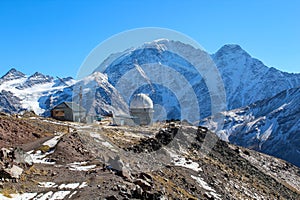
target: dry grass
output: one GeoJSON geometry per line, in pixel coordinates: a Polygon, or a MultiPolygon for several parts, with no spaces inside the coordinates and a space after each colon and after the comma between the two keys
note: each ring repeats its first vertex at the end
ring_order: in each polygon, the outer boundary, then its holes
{"type": "MultiPolygon", "coordinates": [[[[28,175],[37,175],[46,176],[48,173],[48,171],[46,170],[36,168],[33,164],[29,169],[25,171],[25,174],[28,175]]],[[[26,177],[23,178],[26,180],[26,177]]]]}
{"type": "Polygon", "coordinates": [[[4,194],[2,195],[8,198],[12,198],[11,194],[14,194],[18,192],[14,189],[12,188],[3,188],[0,192],[0,193],[4,194]]]}
{"type": "Polygon", "coordinates": [[[187,199],[198,199],[189,193],[185,190],[177,186],[175,183],[168,179],[167,181],[162,177],[158,175],[154,175],[152,174],[153,179],[162,185],[164,185],[163,186],[169,194],[173,194],[172,193],[178,197],[178,198],[182,198],[182,196],[186,198],[187,199]]]}
{"type": "Polygon", "coordinates": [[[43,153],[45,153],[49,151],[50,149],[51,148],[47,145],[43,145],[41,146],[36,150],[39,150],[43,153]]]}

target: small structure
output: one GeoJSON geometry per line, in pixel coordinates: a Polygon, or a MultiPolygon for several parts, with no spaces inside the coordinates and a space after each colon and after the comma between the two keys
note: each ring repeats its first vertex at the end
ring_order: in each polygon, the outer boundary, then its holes
{"type": "Polygon", "coordinates": [[[136,125],[135,120],[136,122],[137,118],[129,115],[123,114],[119,114],[121,115],[114,115],[113,118],[113,124],[120,126],[124,126],[125,125],[130,126],[134,126],[136,125]]]}
{"type": "Polygon", "coordinates": [[[142,94],[138,94],[134,95],[130,103],[130,113],[134,118],[135,123],[139,125],[149,125],[152,123],[153,113],[153,103],[151,99],[145,94],[141,93],[142,94]]]}
{"type": "Polygon", "coordinates": [[[65,121],[69,121],[84,122],[86,119],[86,111],[84,108],[73,102],[64,102],[54,107],[51,111],[51,117],[53,117],[55,119],[65,121]]]}

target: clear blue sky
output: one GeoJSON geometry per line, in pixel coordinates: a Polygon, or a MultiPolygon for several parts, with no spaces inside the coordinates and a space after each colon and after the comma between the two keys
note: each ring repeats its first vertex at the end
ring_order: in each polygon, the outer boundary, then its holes
{"type": "Polygon", "coordinates": [[[181,0],[101,0],[94,1],[66,0],[0,0],[0,76],[13,67],[27,74],[31,74],[37,71],[54,76],[71,76],[75,77],[80,66],[91,50],[104,40],[115,34],[131,29],[145,27],[160,27],[172,29],[183,33],[194,39],[210,53],[217,51],[222,45],[231,43],[240,45],[253,56],[261,60],[268,66],[291,72],[300,72],[300,1],[254,0],[250,1],[242,0],[214,0],[210,1],[192,0],[187,1],[181,0]]]}

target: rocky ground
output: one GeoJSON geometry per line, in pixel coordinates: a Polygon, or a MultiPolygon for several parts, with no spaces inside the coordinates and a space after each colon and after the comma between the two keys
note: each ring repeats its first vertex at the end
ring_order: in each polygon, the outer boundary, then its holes
{"type": "Polygon", "coordinates": [[[40,120],[36,120],[34,114],[30,113],[26,113],[22,118],[18,115],[13,116],[13,117],[2,113],[2,116],[0,113],[0,147],[14,147],[18,146],[27,145],[26,147],[30,148],[30,142],[36,141],[40,139],[44,140],[48,136],[52,136],[56,132],[67,132],[67,126],[54,126],[50,123],[46,123],[40,120]]]}
{"type": "Polygon", "coordinates": [[[152,126],[144,127],[109,126],[108,123],[86,125],[82,124],[61,122],[32,116],[11,117],[3,115],[0,119],[0,142],[2,150],[0,156],[0,199],[161,199],[300,199],[300,169],[281,160],[218,140],[212,133],[201,127],[195,127],[178,122],[166,123],[157,123],[152,126]]]}

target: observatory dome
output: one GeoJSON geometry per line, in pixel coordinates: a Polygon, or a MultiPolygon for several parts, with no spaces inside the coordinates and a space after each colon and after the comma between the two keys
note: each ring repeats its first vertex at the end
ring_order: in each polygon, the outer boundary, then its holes
{"type": "Polygon", "coordinates": [[[145,108],[149,109],[153,109],[153,103],[151,99],[145,94],[142,93],[134,95],[131,101],[130,105],[130,109],[145,109],[145,108]]]}

